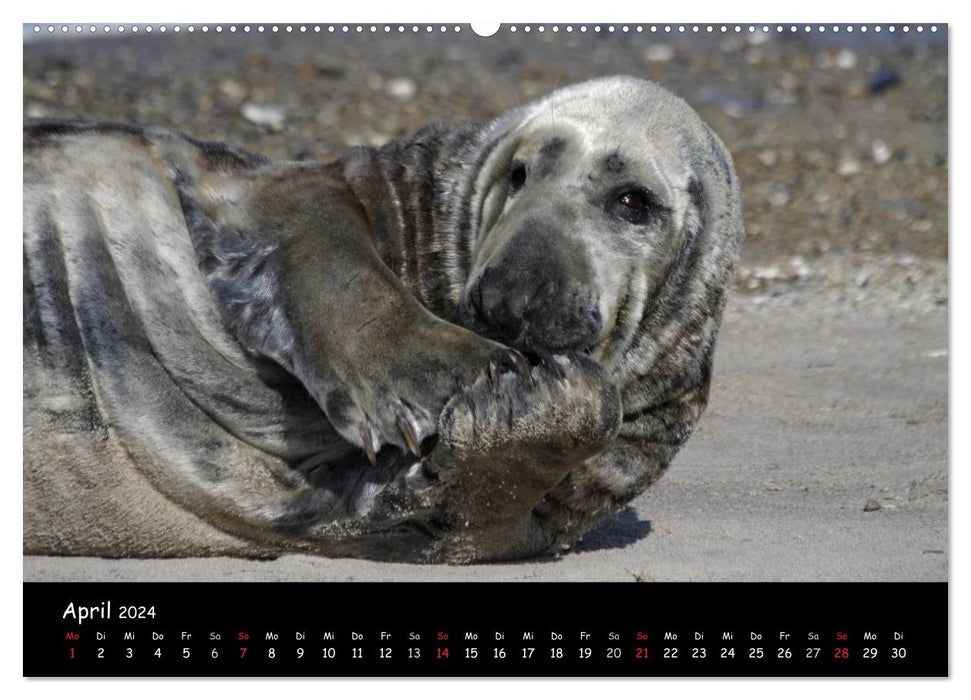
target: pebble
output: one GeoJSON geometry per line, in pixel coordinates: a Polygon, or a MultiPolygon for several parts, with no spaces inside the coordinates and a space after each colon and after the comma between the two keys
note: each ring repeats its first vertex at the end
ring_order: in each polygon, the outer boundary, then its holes
{"type": "Polygon", "coordinates": [[[278,131],[282,130],[285,118],[285,114],[283,109],[274,105],[249,103],[242,104],[241,111],[242,116],[247,120],[253,123],[268,127],[274,131],[278,131]]]}
{"type": "Polygon", "coordinates": [[[872,512],[880,510],[882,507],[880,503],[873,499],[868,499],[863,508],[864,512],[872,512]]]}
{"type": "Polygon", "coordinates": [[[769,41],[771,36],[768,32],[760,31],[751,32],[746,35],[749,44],[754,46],[761,45],[769,41]]]}
{"type": "Polygon", "coordinates": [[[871,152],[873,160],[876,164],[881,165],[889,161],[893,154],[892,150],[882,139],[875,139],[871,145],[871,152]]]}
{"type": "Polygon", "coordinates": [[[772,150],[764,150],[758,153],[758,157],[764,166],[771,168],[775,166],[779,160],[776,152],[772,150]]]}
{"type": "Polygon", "coordinates": [[[792,92],[799,86],[799,79],[794,73],[788,72],[782,72],[778,79],[778,84],[782,89],[792,92]]]}
{"type": "Polygon", "coordinates": [[[741,118],[744,114],[744,110],[741,104],[733,102],[731,102],[723,106],[724,113],[730,117],[737,119],[741,118]]]}
{"type": "Polygon", "coordinates": [[[218,82],[219,91],[231,99],[242,100],[247,96],[248,92],[244,86],[238,82],[232,79],[224,79],[218,82]]]}
{"type": "Polygon", "coordinates": [[[769,204],[774,208],[782,207],[789,203],[790,197],[789,193],[784,189],[775,189],[769,196],[768,199],[769,204]]]}
{"type": "Polygon", "coordinates": [[[852,176],[858,174],[861,170],[861,165],[858,159],[848,157],[841,160],[837,169],[838,174],[845,176],[852,176]]]}
{"type": "Polygon", "coordinates": [[[901,76],[895,71],[891,69],[885,69],[877,72],[870,80],[868,85],[871,94],[879,94],[892,87],[899,85],[901,81],[901,76]]]}
{"type": "Polygon", "coordinates": [[[652,62],[669,62],[674,56],[674,50],[670,45],[664,44],[655,44],[648,47],[644,54],[646,60],[652,62]]]}
{"type": "Polygon", "coordinates": [[[392,140],[392,137],[387,134],[377,132],[368,133],[368,144],[374,147],[380,147],[392,140]]]}
{"type": "Polygon", "coordinates": [[[861,80],[852,80],[847,83],[846,94],[849,97],[857,98],[863,96],[865,92],[865,83],[861,80]]]}
{"type": "Polygon", "coordinates": [[[49,110],[44,105],[37,103],[31,103],[26,106],[25,112],[25,116],[30,119],[35,119],[44,118],[49,116],[49,110]]]}
{"type": "Polygon", "coordinates": [[[789,262],[789,275],[788,279],[792,280],[794,278],[798,280],[804,279],[810,275],[811,270],[802,257],[797,255],[792,257],[789,262]]]}
{"type": "MultiPolygon", "coordinates": [[[[801,281],[809,277],[812,271],[801,256],[793,256],[784,268],[776,265],[750,267],[745,265],[741,267],[738,274],[738,282],[749,290],[756,290],[762,288],[772,289],[777,288],[782,284],[789,284],[801,281]]],[[[777,296],[781,293],[778,288],[771,296],[777,296]]]]}
{"type": "Polygon", "coordinates": [[[382,76],[375,73],[370,73],[367,78],[367,84],[370,89],[375,90],[381,90],[384,86],[384,80],[382,76]]]}
{"type": "Polygon", "coordinates": [[[843,48],[838,51],[835,57],[834,62],[836,66],[842,69],[853,69],[857,64],[857,56],[851,49],[843,48]]]}
{"type": "Polygon", "coordinates": [[[396,99],[407,100],[413,98],[417,93],[417,85],[415,81],[410,78],[400,77],[388,80],[385,88],[388,95],[396,99]]]}

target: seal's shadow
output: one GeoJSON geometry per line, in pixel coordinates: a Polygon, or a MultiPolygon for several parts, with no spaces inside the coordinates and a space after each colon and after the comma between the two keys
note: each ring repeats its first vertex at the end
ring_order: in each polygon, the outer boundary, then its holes
{"type": "Polygon", "coordinates": [[[649,535],[653,529],[650,521],[641,519],[635,509],[627,506],[617,517],[603,522],[588,533],[575,545],[571,548],[571,552],[589,552],[610,549],[620,549],[631,545],[649,535]]]}

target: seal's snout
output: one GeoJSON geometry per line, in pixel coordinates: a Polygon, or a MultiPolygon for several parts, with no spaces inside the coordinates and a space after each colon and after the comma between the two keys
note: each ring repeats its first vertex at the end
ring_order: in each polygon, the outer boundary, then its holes
{"type": "Polygon", "coordinates": [[[569,284],[557,279],[555,267],[524,269],[508,266],[489,267],[467,289],[461,308],[462,321],[469,328],[485,336],[523,350],[553,352],[584,351],[596,344],[604,327],[597,297],[582,286],[569,284]]]}
{"type": "Polygon", "coordinates": [[[523,351],[550,352],[586,351],[598,342],[603,329],[599,294],[590,286],[594,278],[582,247],[571,245],[563,230],[547,219],[531,216],[519,221],[505,236],[501,230],[496,239],[501,242],[491,250],[488,258],[466,287],[460,311],[463,324],[475,332],[523,351]]]}
{"type": "Polygon", "coordinates": [[[476,283],[472,285],[467,296],[466,315],[465,320],[482,333],[492,338],[508,344],[517,340],[522,331],[528,307],[534,296],[518,284],[509,270],[493,267],[485,270],[476,283]]]}

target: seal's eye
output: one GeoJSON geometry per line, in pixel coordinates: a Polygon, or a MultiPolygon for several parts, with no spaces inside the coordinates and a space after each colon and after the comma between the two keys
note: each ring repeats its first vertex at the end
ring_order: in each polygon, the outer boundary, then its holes
{"type": "Polygon", "coordinates": [[[525,183],[527,176],[527,172],[525,164],[521,162],[514,162],[510,172],[510,178],[509,185],[511,194],[517,192],[525,183]]]}
{"type": "Polygon", "coordinates": [[[663,213],[664,209],[654,194],[642,188],[629,186],[621,189],[614,195],[607,200],[605,208],[608,212],[633,224],[644,224],[649,223],[663,213]]]}

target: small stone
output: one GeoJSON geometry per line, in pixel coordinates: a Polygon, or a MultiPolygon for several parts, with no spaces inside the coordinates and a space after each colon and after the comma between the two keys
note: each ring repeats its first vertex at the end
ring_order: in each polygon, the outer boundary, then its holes
{"type": "Polygon", "coordinates": [[[765,31],[747,32],[746,37],[749,44],[755,46],[764,44],[771,38],[771,34],[765,31]]]}
{"type": "Polygon", "coordinates": [[[375,73],[370,73],[367,78],[367,84],[370,89],[375,90],[381,90],[384,86],[384,80],[382,76],[375,73]]]}
{"type": "Polygon", "coordinates": [[[871,145],[871,152],[873,160],[876,164],[881,165],[889,161],[893,154],[892,150],[882,139],[875,139],[871,145]]]}
{"type": "Polygon", "coordinates": [[[853,281],[854,285],[860,288],[864,288],[868,284],[871,274],[868,272],[860,272],[853,277],[853,281]]]}
{"type": "Polygon", "coordinates": [[[230,79],[227,78],[219,81],[218,85],[219,91],[229,98],[237,100],[242,100],[247,96],[248,92],[246,88],[236,80],[230,79]]]}
{"type": "Polygon", "coordinates": [[[392,137],[386,134],[377,132],[368,133],[368,143],[373,147],[380,147],[392,140],[392,137]]]}
{"type": "Polygon", "coordinates": [[[744,110],[740,103],[735,102],[731,102],[723,106],[723,110],[725,114],[734,119],[740,119],[744,114],[744,110]]]}
{"type": "Polygon", "coordinates": [[[763,150],[757,156],[764,166],[771,168],[775,166],[779,160],[776,152],[771,150],[763,150]]]}
{"type": "Polygon", "coordinates": [[[82,71],[76,71],[71,76],[71,81],[74,85],[82,87],[90,87],[95,84],[96,80],[95,76],[89,73],[82,71]]]}
{"type": "Polygon", "coordinates": [[[769,204],[774,208],[782,207],[789,203],[790,197],[789,193],[784,189],[775,189],[769,196],[768,199],[769,204]]]}
{"type": "Polygon", "coordinates": [[[898,85],[901,81],[901,76],[895,71],[891,69],[885,69],[879,71],[870,79],[868,87],[871,94],[879,94],[890,88],[898,85]]]}
{"type": "Polygon", "coordinates": [[[242,104],[241,111],[242,116],[247,120],[253,123],[268,127],[273,130],[278,131],[282,130],[285,118],[285,114],[282,108],[272,105],[249,103],[242,104]]]}
{"type": "Polygon", "coordinates": [[[834,62],[836,66],[842,69],[851,69],[855,67],[857,63],[857,55],[851,50],[844,48],[838,51],[834,59],[834,62]]]}
{"type": "Polygon", "coordinates": [[[44,105],[37,103],[29,103],[25,111],[27,118],[36,119],[44,118],[49,116],[49,111],[44,105]]]}
{"type": "Polygon", "coordinates": [[[799,79],[794,73],[788,72],[782,72],[778,79],[778,85],[783,89],[790,92],[796,90],[799,84],[799,79]]]}
{"type": "Polygon", "coordinates": [[[838,174],[849,177],[858,174],[861,170],[861,164],[856,158],[848,157],[841,160],[837,169],[838,174]]]}
{"type": "Polygon", "coordinates": [[[797,255],[790,259],[788,267],[788,277],[789,281],[795,281],[804,279],[809,276],[810,272],[809,266],[801,256],[797,255]]]}
{"type": "Polygon", "coordinates": [[[388,80],[385,87],[387,94],[396,99],[407,100],[413,98],[417,92],[417,85],[415,81],[410,78],[400,77],[388,80]]]}
{"type": "Polygon", "coordinates": [[[364,145],[368,145],[369,141],[369,138],[367,134],[352,133],[345,136],[343,140],[346,147],[351,148],[364,145]]]}
{"type": "Polygon", "coordinates": [[[652,62],[667,62],[673,59],[674,55],[674,50],[670,45],[664,44],[655,44],[648,47],[644,54],[646,60],[652,62]]]}
{"type": "Polygon", "coordinates": [[[846,92],[847,96],[857,98],[863,96],[865,92],[865,82],[859,79],[851,80],[847,83],[846,92]]]}
{"type": "Polygon", "coordinates": [[[864,512],[872,512],[880,510],[882,507],[880,503],[873,499],[868,499],[863,508],[864,512]]]}

